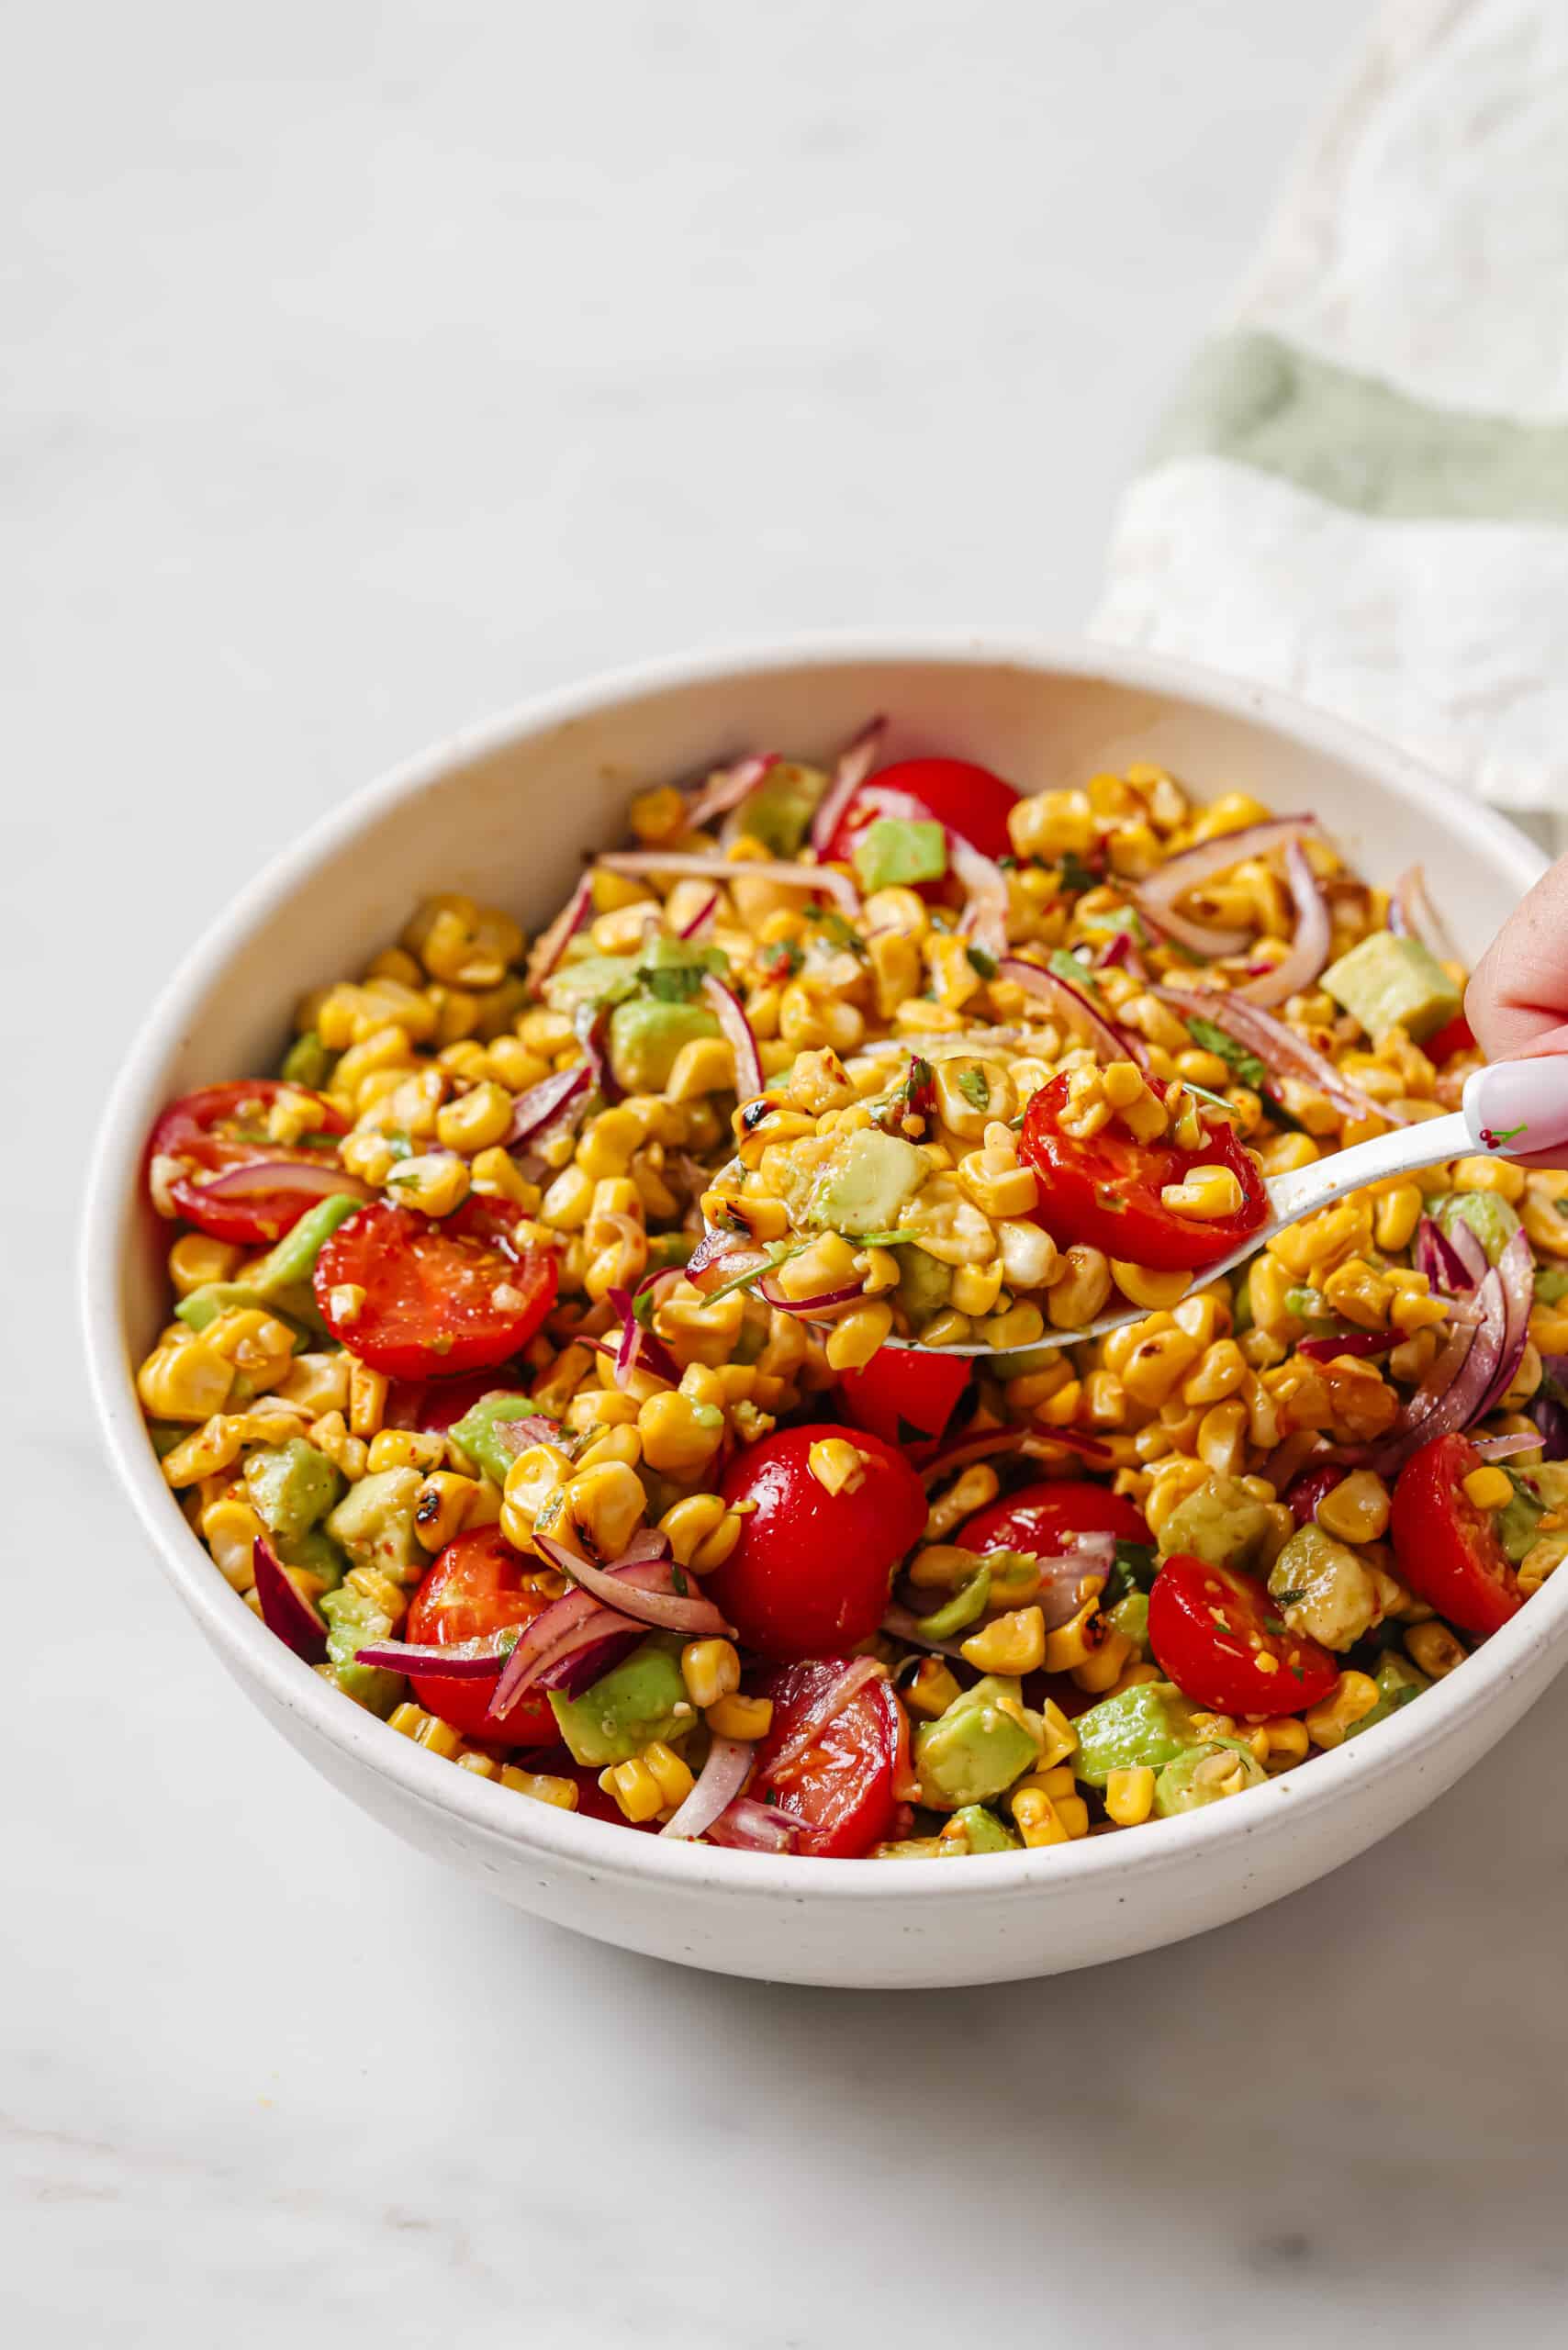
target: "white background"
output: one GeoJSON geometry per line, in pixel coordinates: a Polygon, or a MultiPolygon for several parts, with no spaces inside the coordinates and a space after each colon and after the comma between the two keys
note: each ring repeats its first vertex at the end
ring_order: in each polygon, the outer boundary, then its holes
{"type": "Polygon", "coordinates": [[[67,1273],[84,1137],[141,1003],[233,887],[319,808],[439,732],[584,670],[699,641],[836,622],[1078,622],[1092,605],[1110,507],[1170,385],[1244,260],[1272,185],[1366,13],[1357,0],[851,0],[226,7],[35,9],[3,95],[6,815],[6,1346],[5,1796],[0,2086],[7,2127],[0,2306],[29,2345],[442,2343],[787,2350],[868,2340],[1310,2345],[1346,2331],[1409,2345],[1561,2338],[1568,1838],[1552,1700],[1436,1812],[1334,1879],[1231,1930],[1116,1969],[991,1992],[876,1997],[771,1990],[665,1969],[533,1925],[405,1851],[342,1803],[246,1709],[177,1612],[111,1490],[84,1401],[67,1273]]]}

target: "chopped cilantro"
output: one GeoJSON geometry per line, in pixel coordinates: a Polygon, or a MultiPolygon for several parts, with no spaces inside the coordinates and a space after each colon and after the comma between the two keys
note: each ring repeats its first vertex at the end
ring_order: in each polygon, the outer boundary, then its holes
{"type": "Polygon", "coordinates": [[[1059,885],[1064,893],[1078,895],[1100,886],[1102,875],[1076,853],[1069,851],[1061,859],[1059,869],[1059,885]]]}
{"type": "Polygon", "coordinates": [[[958,1090],[975,1111],[983,1113],[990,1107],[991,1091],[989,1077],[983,1068],[976,1066],[961,1070],[958,1080],[958,1090]]]}
{"type": "Polygon", "coordinates": [[[1215,1023],[1194,1014],[1187,1022],[1188,1032],[1197,1046],[1225,1060],[1237,1073],[1241,1081],[1256,1091],[1266,1083],[1268,1072],[1260,1058],[1238,1043],[1215,1023]]]}
{"type": "Polygon", "coordinates": [[[1306,1595],[1305,1589],[1289,1589],[1275,1595],[1282,1607],[1287,1608],[1300,1603],[1306,1595]]]}
{"type": "Polygon", "coordinates": [[[804,908],[804,918],[818,927],[823,934],[834,945],[865,958],[869,951],[859,933],[835,910],[812,904],[804,908]]]}
{"type": "Polygon", "coordinates": [[[1158,1569],[1157,1555],[1152,1546],[1126,1539],[1116,1539],[1114,1563],[1102,1601],[1103,1607],[1111,1607],[1134,1593],[1147,1594],[1152,1587],[1158,1569]]]}
{"type": "Polygon", "coordinates": [[[1058,979],[1098,1002],[1100,991],[1095,978],[1077,957],[1067,950],[1059,947],[1053,950],[1048,958],[1048,968],[1058,979]]]}
{"type": "Polygon", "coordinates": [[[666,1003],[689,1002],[701,992],[705,974],[699,967],[687,965],[670,965],[641,971],[639,976],[645,991],[656,1001],[666,1003]]]}
{"type": "Polygon", "coordinates": [[[971,967],[981,979],[988,981],[994,979],[998,975],[1000,968],[998,959],[983,949],[970,944],[966,946],[967,957],[971,967]]]}

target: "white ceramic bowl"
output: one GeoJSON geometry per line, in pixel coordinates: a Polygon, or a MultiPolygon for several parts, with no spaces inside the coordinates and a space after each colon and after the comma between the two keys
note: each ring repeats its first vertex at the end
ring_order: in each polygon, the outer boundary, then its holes
{"type": "Polygon", "coordinates": [[[571,886],[581,848],[616,841],[629,790],[755,745],[826,755],[876,711],[890,714],[892,755],[940,751],[990,764],[1024,789],[1070,785],[1137,758],[1166,762],[1204,796],[1245,787],[1275,810],[1314,809],[1365,873],[1387,880],[1419,856],[1437,900],[1473,957],[1541,867],[1540,855],[1499,818],[1468,804],[1395,752],[1267,691],[1118,652],[950,637],[871,642],[838,639],[644,669],[551,697],[441,747],[354,797],[242,892],[185,965],[143,1026],[103,1125],[90,1185],[83,1267],[87,1351],[107,1440],[129,1497],[182,1598],[238,1684],[327,1779],[409,1841],[521,1907],[603,1939],[673,1960],[761,1978],[858,1986],[964,1985],[1041,1975],[1143,1950],[1236,1918],[1346,1862],[1442,1793],[1522,1715],[1565,1660],[1568,1574],[1555,1580],[1457,1673],[1374,1733],[1235,1801],[1109,1839],[946,1866],[790,1860],[677,1844],[557,1811],[458,1773],[347,1702],[289,1653],[229,1589],[181,1517],[144,1437],[130,1373],[165,1315],[164,1235],[144,1203],[139,1169],[145,1135],[163,1102],[201,1083],[273,1067],[303,990],[363,966],[431,888],[466,889],[541,924],[571,886]]]}

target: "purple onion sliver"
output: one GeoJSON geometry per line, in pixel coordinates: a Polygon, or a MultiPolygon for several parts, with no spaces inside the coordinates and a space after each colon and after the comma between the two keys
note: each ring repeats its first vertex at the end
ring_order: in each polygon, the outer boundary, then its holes
{"type": "Polygon", "coordinates": [[[1312,1360],[1330,1360],[1342,1355],[1361,1359],[1379,1355],[1402,1344],[1403,1334],[1398,1332],[1378,1332],[1356,1329],[1328,1336],[1308,1337],[1297,1342],[1296,1352],[1312,1360]]]}
{"type": "Polygon", "coordinates": [[[264,1536],[256,1536],[252,1547],[254,1585],[263,1624],[306,1663],[314,1665],[324,1661],[327,1654],[327,1629],[317,1610],[299,1595],[264,1536]]]}
{"type": "Polygon", "coordinates": [[[682,941],[691,939],[711,920],[720,903],[720,892],[714,890],[693,918],[680,929],[678,934],[682,941]]]}
{"type": "Polygon", "coordinates": [[[591,1071],[587,1064],[550,1075],[515,1099],[511,1124],[504,1140],[509,1150],[542,1133],[581,1099],[585,1104],[591,1080],[591,1071]]]}
{"type": "Polygon", "coordinates": [[[476,1680],[498,1680],[507,1658],[493,1649],[483,1650],[467,1643],[448,1647],[388,1640],[375,1642],[355,1651],[356,1663],[431,1679],[476,1680]]]}
{"type": "Polygon", "coordinates": [[[1474,1449],[1484,1461],[1494,1462],[1504,1460],[1522,1452],[1540,1449],[1540,1433],[1539,1429],[1518,1431],[1492,1437],[1480,1437],[1473,1439],[1474,1449]]]}

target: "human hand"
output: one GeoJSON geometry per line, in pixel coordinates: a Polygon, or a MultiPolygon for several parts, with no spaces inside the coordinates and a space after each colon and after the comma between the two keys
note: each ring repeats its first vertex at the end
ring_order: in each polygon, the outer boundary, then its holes
{"type": "MultiPolygon", "coordinates": [[[[1466,1017],[1487,1060],[1568,1053],[1568,858],[1560,859],[1529,891],[1495,937],[1470,980],[1465,1002],[1466,1017]]],[[[1554,1152],[1521,1161],[1526,1165],[1558,1166],[1563,1161],[1561,1147],[1554,1152]]]]}

